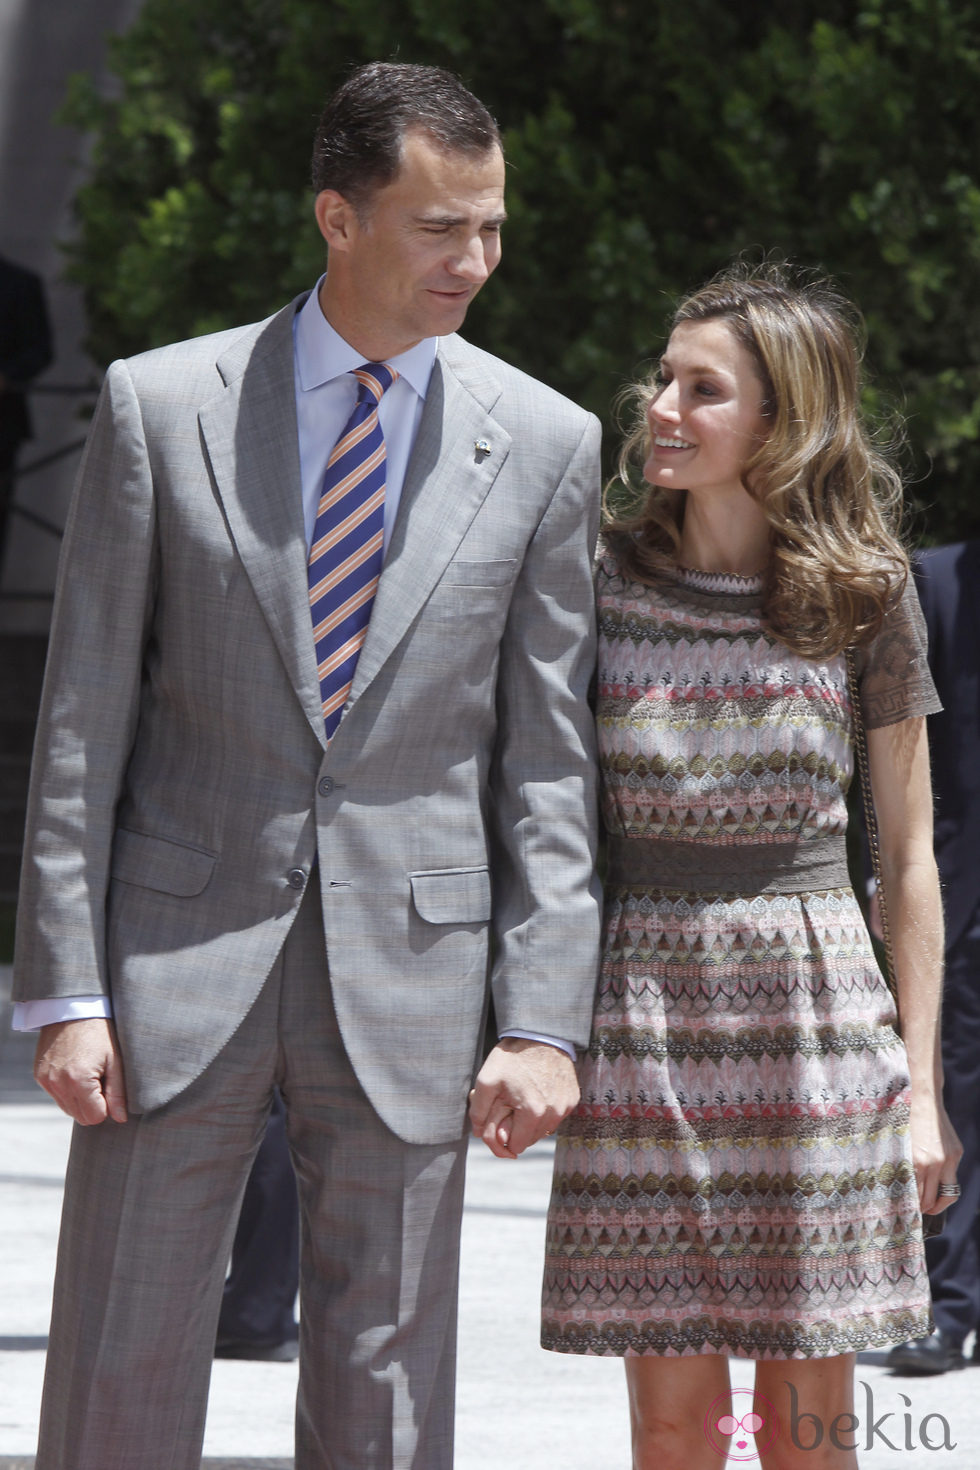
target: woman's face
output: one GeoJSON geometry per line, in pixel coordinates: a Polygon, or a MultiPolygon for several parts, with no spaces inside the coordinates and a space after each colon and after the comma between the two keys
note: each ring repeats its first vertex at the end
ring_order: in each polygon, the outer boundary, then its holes
{"type": "Polygon", "coordinates": [[[685,490],[694,495],[743,490],[743,469],[767,433],[763,410],[763,389],[752,359],[723,318],[681,323],[674,329],[661,362],[658,390],[646,410],[652,445],[642,474],[649,483],[668,488],[685,490]]]}

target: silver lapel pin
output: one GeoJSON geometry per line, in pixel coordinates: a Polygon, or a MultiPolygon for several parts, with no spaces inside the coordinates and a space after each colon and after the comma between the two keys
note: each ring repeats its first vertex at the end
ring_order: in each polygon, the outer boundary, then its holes
{"type": "Polygon", "coordinates": [[[492,446],[489,440],[485,438],[481,438],[475,441],[474,447],[475,451],[478,456],[488,456],[492,451],[492,446]]]}

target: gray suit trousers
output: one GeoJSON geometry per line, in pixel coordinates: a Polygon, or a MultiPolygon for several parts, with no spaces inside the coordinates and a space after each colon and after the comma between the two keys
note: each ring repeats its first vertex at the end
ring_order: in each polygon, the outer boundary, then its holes
{"type": "Polygon", "coordinates": [[[302,1202],[300,1377],[296,1425],[296,1470],[448,1470],[452,1463],[458,1251],[466,1140],[435,1146],[405,1144],[386,1128],[364,1096],[342,1046],[330,996],[317,882],[313,880],[279,960],[251,1011],[212,1065],[171,1103],[126,1123],[75,1129],[69,1166],[36,1470],[198,1470],[210,1371],[223,1282],[242,1193],[276,1084],[287,1103],[289,1136],[302,1202]]]}

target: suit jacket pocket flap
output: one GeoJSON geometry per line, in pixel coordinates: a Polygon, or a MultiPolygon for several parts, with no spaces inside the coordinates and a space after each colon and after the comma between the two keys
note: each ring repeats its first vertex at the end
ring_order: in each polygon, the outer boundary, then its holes
{"type": "Polygon", "coordinates": [[[112,868],[113,879],[182,897],[199,895],[209,881],[217,857],[211,853],[166,839],[119,828],[114,841],[112,868]]]}
{"type": "Polygon", "coordinates": [[[431,870],[409,874],[415,909],[422,919],[432,924],[469,923],[489,922],[491,907],[490,875],[487,866],[474,869],[431,870]]]}
{"type": "Polygon", "coordinates": [[[441,579],[441,585],[470,586],[506,586],[514,580],[518,566],[517,559],[505,559],[480,561],[456,559],[449,562],[441,579]]]}

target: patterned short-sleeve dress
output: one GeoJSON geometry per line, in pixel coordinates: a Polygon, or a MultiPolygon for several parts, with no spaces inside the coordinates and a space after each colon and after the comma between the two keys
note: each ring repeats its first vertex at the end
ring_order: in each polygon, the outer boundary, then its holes
{"type": "MultiPolygon", "coordinates": [[[[603,957],[591,1046],[581,1066],[582,1102],[559,1131],[547,1234],[542,1344],[556,1351],[605,1355],[725,1354],[760,1359],[833,1356],[924,1335],[932,1325],[908,1132],[908,1070],[889,991],[877,967],[845,867],[846,796],[852,773],[852,728],[844,657],[809,664],[762,627],[760,581],[679,570],[653,589],[627,579],[608,550],[597,568],[600,641],[597,714],[608,856],[603,957]]],[[[910,588],[857,666],[867,728],[939,708],[927,669],[921,615],[910,588]]]]}

